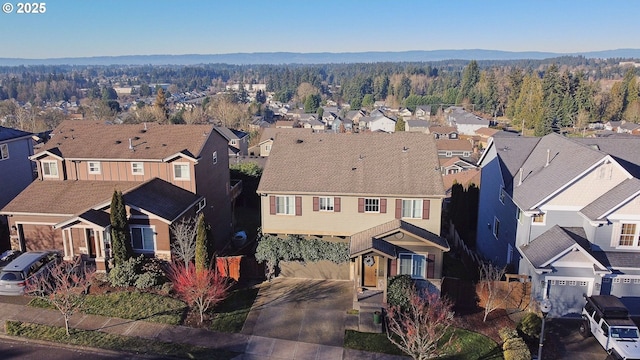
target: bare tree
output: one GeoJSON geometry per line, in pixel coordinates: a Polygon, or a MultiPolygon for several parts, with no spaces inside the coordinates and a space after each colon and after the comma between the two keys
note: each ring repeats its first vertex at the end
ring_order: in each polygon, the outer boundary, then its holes
{"type": "Polygon", "coordinates": [[[484,300],[484,316],[483,321],[486,321],[489,314],[495,310],[504,306],[512,291],[511,287],[507,283],[505,288],[501,281],[506,272],[506,268],[502,267],[498,267],[488,262],[480,263],[479,272],[480,270],[480,295],[484,300]]]}
{"type": "Polygon", "coordinates": [[[429,359],[443,356],[450,352],[455,350],[453,332],[448,330],[454,322],[451,302],[435,293],[429,293],[425,290],[418,292],[415,288],[411,288],[407,290],[409,303],[405,308],[398,306],[387,306],[387,337],[396,346],[415,360],[429,359]]]}
{"type": "Polygon", "coordinates": [[[71,262],[65,261],[55,264],[48,273],[44,272],[27,283],[25,292],[43,299],[53,305],[63,315],[67,335],[70,335],[69,325],[69,321],[72,315],[81,307],[84,302],[94,273],[94,269],[89,269],[85,267],[80,257],[77,257],[75,261],[71,262]]]}
{"type": "Polygon", "coordinates": [[[194,258],[196,253],[196,240],[195,240],[197,232],[196,221],[194,218],[184,218],[177,222],[171,225],[170,229],[174,239],[171,245],[172,251],[179,260],[182,261],[187,269],[194,258]]]}

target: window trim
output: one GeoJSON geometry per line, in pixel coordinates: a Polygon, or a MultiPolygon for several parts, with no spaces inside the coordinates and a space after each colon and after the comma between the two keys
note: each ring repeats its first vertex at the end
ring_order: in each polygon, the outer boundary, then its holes
{"type": "Polygon", "coordinates": [[[214,151],[212,155],[213,159],[213,163],[215,166],[218,162],[218,156],[217,151],[214,151]]]}
{"type": "Polygon", "coordinates": [[[493,224],[492,231],[493,234],[496,239],[500,239],[499,238],[500,220],[496,217],[494,215],[494,220],[493,224]]]}
{"type": "Polygon", "coordinates": [[[9,159],[9,154],[8,143],[2,143],[4,144],[0,144],[0,161],[4,160],[9,159]]]}
{"type": "Polygon", "coordinates": [[[410,219],[422,219],[423,217],[423,204],[424,200],[422,199],[402,199],[401,208],[401,218],[410,219]],[[411,209],[412,216],[405,216],[405,201],[410,202],[411,206],[410,205],[411,209]],[[416,217],[416,209],[418,213],[416,217]],[[417,208],[416,206],[415,204],[417,204],[417,208]]]}
{"type": "Polygon", "coordinates": [[[499,196],[499,200],[503,205],[505,204],[504,200],[506,196],[506,193],[504,187],[501,186],[500,189],[499,196]]]}
{"type": "Polygon", "coordinates": [[[142,162],[131,162],[131,171],[132,175],[144,175],[144,163],[142,162]],[[134,167],[134,165],[138,165],[141,167],[134,167]]]}
{"type": "Polygon", "coordinates": [[[546,213],[544,212],[540,212],[542,213],[534,214],[531,217],[531,225],[534,226],[545,226],[546,224],[546,213]],[[542,221],[535,221],[536,218],[542,218],[542,221]]]}
{"type": "Polygon", "coordinates": [[[196,205],[196,213],[200,213],[206,206],[206,198],[202,198],[196,205]]]}
{"type": "Polygon", "coordinates": [[[614,233],[616,248],[621,249],[638,249],[640,246],[640,222],[632,221],[620,221],[618,231],[615,231],[614,233]],[[634,225],[634,230],[633,234],[623,234],[626,236],[631,236],[632,240],[631,245],[621,245],[621,238],[623,235],[622,231],[623,231],[625,225],[634,225]]]}
{"type": "Polygon", "coordinates": [[[101,162],[97,161],[89,161],[88,163],[87,161],[87,166],[88,174],[95,175],[97,175],[101,174],[101,162]],[[92,164],[96,166],[94,168],[92,171],[92,164]]]}
{"type": "Polygon", "coordinates": [[[380,198],[366,198],[365,196],[363,203],[364,209],[364,213],[380,213],[381,203],[380,198]],[[372,208],[376,206],[377,210],[367,210],[368,207],[372,208]],[[375,202],[375,204],[371,203],[367,204],[368,201],[373,202],[375,202]]]}
{"type": "Polygon", "coordinates": [[[173,179],[176,180],[183,181],[187,181],[191,180],[189,163],[187,162],[174,162],[173,164],[172,162],[173,174],[173,179]],[[186,166],[187,171],[186,172],[186,176],[177,177],[176,174],[176,166],[186,166]]]}
{"type": "Polygon", "coordinates": [[[295,204],[295,196],[287,195],[275,195],[275,206],[276,208],[275,215],[281,215],[294,216],[296,215],[295,204]],[[282,200],[286,200],[283,206],[279,206],[279,204],[282,200]],[[281,207],[284,212],[281,212],[281,207]],[[291,210],[291,212],[288,211],[291,210]]]}
{"type": "Polygon", "coordinates": [[[319,197],[318,200],[318,210],[322,212],[334,212],[335,210],[335,202],[334,197],[330,197],[327,196],[323,197],[319,197]],[[325,207],[323,210],[323,200],[327,201],[326,202],[325,207]]]}
{"type": "MultiPolygon", "coordinates": [[[[156,230],[154,225],[131,224],[129,226],[130,230],[129,230],[131,238],[131,244],[133,252],[142,253],[152,253],[156,252],[157,248],[157,237],[156,230]],[[133,233],[134,229],[143,229],[148,229],[147,228],[152,230],[153,236],[153,249],[149,250],[150,249],[138,249],[134,247],[134,242],[133,233]]],[[[142,243],[144,246],[144,236],[142,239],[142,243]]],[[[145,233],[141,230],[141,235],[145,233]]]]}
{"type": "Polygon", "coordinates": [[[42,170],[42,176],[45,178],[58,178],[59,176],[58,161],[54,160],[43,160],[42,162],[41,160],[42,170]],[[55,175],[51,173],[51,164],[55,164],[55,175]],[[49,165],[48,166],[49,174],[45,174],[45,164],[49,165]]]}
{"type": "Polygon", "coordinates": [[[409,253],[404,252],[398,254],[397,268],[397,275],[403,275],[401,268],[402,260],[401,262],[403,256],[410,256],[411,261],[411,265],[410,272],[406,275],[410,275],[412,279],[419,279],[423,280],[426,279],[427,265],[427,256],[423,254],[409,253]],[[420,276],[414,276],[414,257],[420,257],[422,260],[422,267],[420,276]]]}

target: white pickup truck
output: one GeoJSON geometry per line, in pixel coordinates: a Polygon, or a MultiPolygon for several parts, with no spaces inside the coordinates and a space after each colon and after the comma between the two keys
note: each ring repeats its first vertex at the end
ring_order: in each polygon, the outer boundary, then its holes
{"type": "Polygon", "coordinates": [[[640,360],[640,341],[638,328],[633,321],[629,318],[629,314],[627,309],[624,305],[617,297],[610,295],[594,295],[592,296],[585,296],[586,302],[582,310],[582,316],[583,320],[580,326],[580,332],[582,336],[587,337],[593,335],[596,339],[611,356],[616,359],[627,360],[640,360]]]}

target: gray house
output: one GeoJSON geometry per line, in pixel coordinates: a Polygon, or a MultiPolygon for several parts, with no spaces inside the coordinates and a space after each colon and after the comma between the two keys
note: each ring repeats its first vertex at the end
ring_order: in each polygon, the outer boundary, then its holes
{"type": "Polygon", "coordinates": [[[541,138],[494,138],[478,163],[482,169],[477,234],[477,248],[481,255],[499,265],[508,265],[514,270],[531,278],[534,296],[538,299],[547,298],[552,302],[554,316],[577,316],[584,301],[581,294],[610,294],[620,297],[634,315],[640,315],[640,138],[612,138],[570,139],[553,133],[541,138]]]}
{"type": "Polygon", "coordinates": [[[0,183],[2,187],[2,191],[0,191],[0,209],[7,204],[33,181],[34,177],[34,170],[32,161],[28,157],[34,154],[33,145],[32,134],[24,131],[0,126],[0,183]]]}

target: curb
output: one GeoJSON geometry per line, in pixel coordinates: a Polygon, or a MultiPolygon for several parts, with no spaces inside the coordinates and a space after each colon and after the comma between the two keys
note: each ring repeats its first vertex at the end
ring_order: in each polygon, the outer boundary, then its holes
{"type": "MultiPolygon", "coordinates": [[[[105,355],[112,356],[115,358],[122,359],[125,354],[132,357],[138,358],[157,359],[160,354],[142,354],[124,351],[118,351],[100,348],[60,343],[48,341],[33,339],[24,337],[7,335],[3,333],[0,335],[0,339],[2,339],[20,342],[27,344],[31,343],[45,346],[56,347],[70,350],[86,352],[87,353],[100,353],[105,355]]],[[[168,359],[180,359],[175,357],[164,357],[168,359]]]]}

